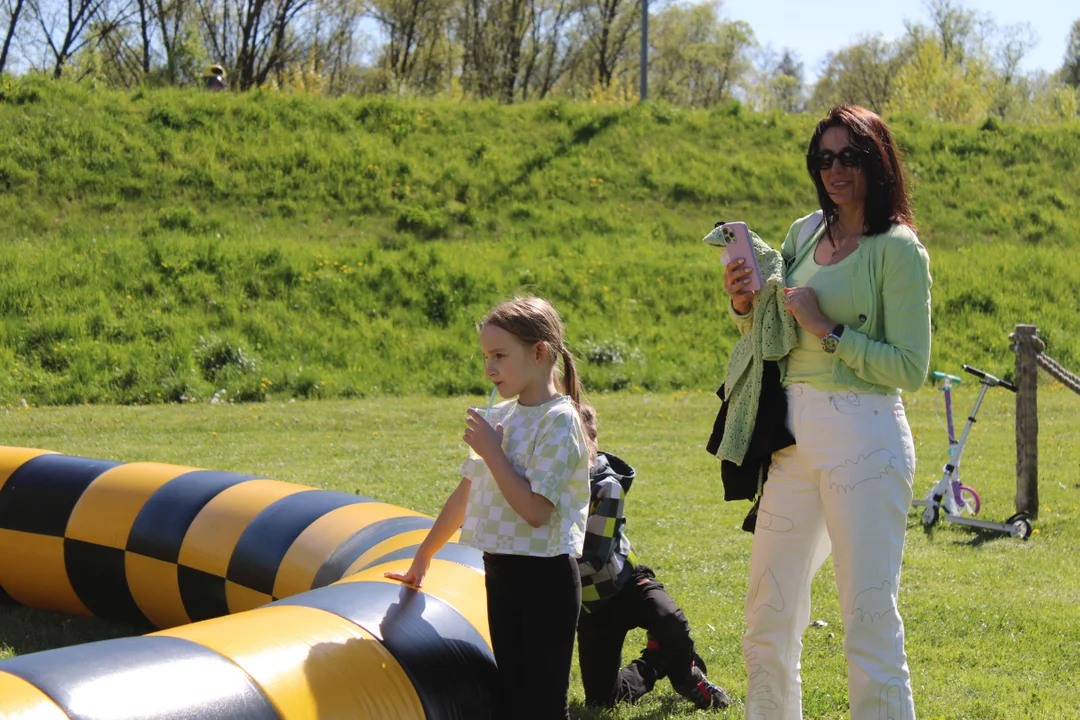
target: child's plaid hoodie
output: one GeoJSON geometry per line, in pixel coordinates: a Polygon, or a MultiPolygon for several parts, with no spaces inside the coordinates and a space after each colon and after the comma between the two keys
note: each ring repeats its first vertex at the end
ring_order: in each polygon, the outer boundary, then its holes
{"type": "Polygon", "coordinates": [[[582,556],[578,559],[582,589],[582,607],[585,612],[593,612],[626,584],[638,562],[625,531],[624,499],[635,477],[635,470],[623,460],[609,453],[599,452],[590,472],[590,501],[582,556]]]}

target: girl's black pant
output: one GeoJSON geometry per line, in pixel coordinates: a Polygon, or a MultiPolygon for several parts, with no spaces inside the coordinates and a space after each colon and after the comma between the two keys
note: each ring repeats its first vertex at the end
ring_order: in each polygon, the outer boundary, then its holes
{"type": "Polygon", "coordinates": [[[576,560],[568,555],[548,557],[484,553],[489,629],[498,670],[499,686],[498,718],[503,719],[567,720],[569,716],[568,693],[574,641],[581,599],[581,582],[576,560]]]}

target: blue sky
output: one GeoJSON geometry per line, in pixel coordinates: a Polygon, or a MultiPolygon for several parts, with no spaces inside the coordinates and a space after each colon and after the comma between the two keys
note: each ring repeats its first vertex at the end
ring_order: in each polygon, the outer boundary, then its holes
{"type": "MultiPolygon", "coordinates": [[[[885,39],[894,39],[903,34],[905,18],[926,23],[928,16],[923,0],[723,0],[720,13],[724,19],[747,21],[753,29],[759,43],[780,52],[785,47],[793,49],[804,64],[804,81],[813,83],[826,52],[841,49],[863,34],[881,33],[885,39]]],[[[1028,22],[1037,35],[1039,42],[1021,64],[1022,71],[1045,70],[1049,72],[1061,67],[1069,31],[1074,21],[1080,18],[1080,2],[1073,0],[961,0],[962,7],[990,15],[1000,26],[1028,22]]]]}

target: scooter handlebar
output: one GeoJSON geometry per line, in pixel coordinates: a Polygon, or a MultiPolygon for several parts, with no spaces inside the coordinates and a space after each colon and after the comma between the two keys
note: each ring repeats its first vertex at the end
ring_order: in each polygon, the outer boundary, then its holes
{"type": "Polygon", "coordinates": [[[933,371],[930,373],[930,377],[935,380],[942,380],[947,379],[953,382],[958,383],[962,383],[962,378],[939,371],[933,371]]]}
{"type": "Polygon", "coordinates": [[[1003,380],[971,366],[965,364],[961,367],[967,372],[983,380],[992,386],[999,385],[1015,393],[1017,389],[1015,385],[1007,381],[1003,380]]]}

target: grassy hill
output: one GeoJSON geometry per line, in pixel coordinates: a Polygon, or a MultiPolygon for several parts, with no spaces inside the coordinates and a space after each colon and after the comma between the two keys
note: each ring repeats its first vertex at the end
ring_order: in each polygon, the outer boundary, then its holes
{"type": "MultiPolygon", "coordinates": [[[[744,220],[776,246],[793,219],[813,209],[815,198],[801,158],[815,117],[751,114],[731,105],[712,112],[556,103],[511,106],[165,90],[118,93],[31,78],[4,82],[0,100],[0,259],[0,404],[147,403],[198,400],[415,394],[460,395],[484,390],[473,324],[489,306],[513,292],[531,290],[551,298],[563,313],[587,386],[594,390],[716,389],[736,333],[725,317],[717,252],[699,242],[716,220],[744,220]]],[[[1006,335],[1017,322],[1037,323],[1052,355],[1075,372],[1080,366],[1080,122],[1043,127],[959,126],[901,117],[889,119],[907,157],[921,238],[931,254],[935,327],[933,367],[956,373],[963,361],[1006,376],[1013,365],[1006,335]]]]}

